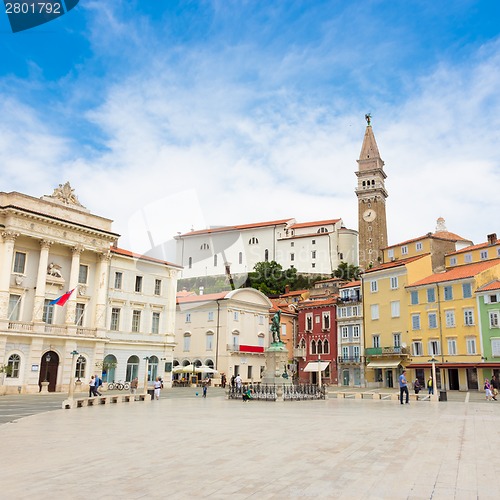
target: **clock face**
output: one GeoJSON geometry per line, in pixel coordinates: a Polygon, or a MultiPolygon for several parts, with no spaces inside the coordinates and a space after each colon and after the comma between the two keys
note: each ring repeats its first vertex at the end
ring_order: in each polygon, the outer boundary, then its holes
{"type": "Polygon", "coordinates": [[[364,221],[369,222],[370,222],[374,221],[377,215],[375,211],[372,209],[368,209],[364,211],[363,216],[364,221]]]}

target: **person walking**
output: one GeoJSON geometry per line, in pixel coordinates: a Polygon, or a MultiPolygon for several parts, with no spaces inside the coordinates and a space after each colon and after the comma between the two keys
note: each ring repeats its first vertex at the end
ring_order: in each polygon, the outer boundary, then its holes
{"type": "Polygon", "coordinates": [[[409,394],[406,376],[406,370],[403,370],[402,374],[399,377],[400,397],[400,403],[403,404],[403,395],[406,395],[406,404],[409,404],[409,394]]]}
{"type": "Polygon", "coordinates": [[[224,373],[222,373],[221,376],[221,384],[222,388],[225,388],[226,384],[226,377],[224,373]]]}
{"type": "Polygon", "coordinates": [[[433,383],[433,381],[432,376],[430,376],[427,382],[428,394],[430,395],[434,394],[433,383]]]}
{"type": "Polygon", "coordinates": [[[96,376],[92,375],[89,384],[89,397],[97,396],[96,395],[95,388],[95,377],[96,376]]]}
{"type": "Polygon", "coordinates": [[[131,381],[130,386],[130,393],[132,394],[136,394],[138,386],[138,378],[136,377],[131,381]]]}
{"type": "Polygon", "coordinates": [[[485,379],[484,387],[486,398],[486,400],[491,401],[493,400],[493,396],[490,383],[488,379],[485,379]]]}
{"type": "Polygon", "coordinates": [[[414,389],[416,396],[420,392],[421,388],[420,382],[419,382],[418,378],[417,378],[414,383],[414,389]]]}
{"type": "Polygon", "coordinates": [[[203,389],[202,387],[203,393],[203,398],[206,398],[207,394],[208,383],[206,379],[203,384],[203,389]]]}
{"type": "Polygon", "coordinates": [[[162,383],[160,377],[157,377],[154,383],[154,398],[159,401],[161,389],[162,387],[162,383]]]}
{"type": "Polygon", "coordinates": [[[100,396],[102,395],[99,391],[99,387],[102,386],[102,379],[97,375],[95,375],[95,394],[96,396],[100,396]]]}
{"type": "Polygon", "coordinates": [[[242,379],[240,375],[238,373],[237,376],[235,378],[235,382],[237,391],[240,392],[241,392],[242,386],[242,379]]]}
{"type": "Polygon", "coordinates": [[[497,401],[497,397],[500,387],[499,381],[495,375],[493,375],[490,382],[492,394],[492,396],[495,401],[497,401]]]}

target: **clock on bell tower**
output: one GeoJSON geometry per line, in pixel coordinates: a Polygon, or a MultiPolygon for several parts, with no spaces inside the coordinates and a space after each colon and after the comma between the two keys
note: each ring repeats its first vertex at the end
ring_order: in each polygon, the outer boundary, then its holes
{"type": "Polygon", "coordinates": [[[365,270],[382,262],[382,253],[381,249],[387,246],[386,199],[388,195],[383,182],[387,176],[383,170],[384,163],[380,156],[371,125],[371,114],[365,115],[367,125],[358,164],[356,175],[358,179],[358,184],[355,191],[358,199],[359,260],[359,267],[365,270]]]}

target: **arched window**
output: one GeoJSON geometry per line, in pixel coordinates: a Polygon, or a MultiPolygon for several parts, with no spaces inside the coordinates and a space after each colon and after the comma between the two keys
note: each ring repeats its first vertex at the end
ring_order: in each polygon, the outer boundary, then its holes
{"type": "Polygon", "coordinates": [[[115,369],[117,365],[117,360],[115,356],[110,354],[105,357],[103,361],[102,374],[102,378],[103,382],[113,382],[115,379],[115,369]]]}
{"type": "Polygon", "coordinates": [[[189,257],[188,262],[188,268],[191,269],[192,267],[192,257],[189,257]]]}
{"type": "Polygon", "coordinates": [[[215,254],[214,257],[214,267],[218,266],[217,265],[217,254],[215,254]]]}
{"type": "Polygon", "coordinates": [[[208,351],[212,351],[213,349],[214,341],[213,343],[214,336],[214,332],[212,331],[207,331],[206,336],[206,350],[208,351]]]}
{"type": "Polygon", "coordinates": [[[311,342],[311,354],[316,354],[316,343],[313,339],[311,342]]]}
{"type": "Polygon", "coordinates": [[[191,334],[189,332],[185,332],[183,338],[183,351],[188,352],[190,351],[191,334]]]}
{"type": "Polygon", "coordinates": [[[138,377],[139,364],[139,360],[138,356],[132,355],[134,356],[130,356],[127,362],[126,375],[126,381],[130,381],[137,377],[138,377]]]}
{"type": "Polygon", "coordinates": [[[19,378],[20,363],[21,359],[19,355],[17,354],[12,354],[8,359],[8,368],[7,375],[5,375],[9,378],[19,378]]]}
{"type": "Polygon", "coordinates": [[[306,343],[304,338],[302,338],[300,343],[300,347],[303,348],[307,347],[306,346],[306,343]]]}
{"type": "Polygon", "coordinates": [[[318,354],[322,354],[323,352],[323,345],[321,340],[319,340],[317,344],[317,352],[318,354]]]}
{"type": "Polygon", "coordinates": [[[214,369],[214,361],[211,359],[207,359],[204,364],[209,367],[213,369],[214,369]]]}
{"type": "Polygon", "coordinates": [[[239,264],[242,264],[243,259],[243,255],[242,252],[239,252],[238,260],[239,264]]]}
{"type": "Polygon", "coordinates": [[[270,250],[266,249],[265,248],[264,257],[265,262],[268,262],[269,258],[269,251],[270,250]]]}
{"type": "Polygon", "coordinates": [[[152,356],[149,358],[148,367],[148,381],[154,381],[158,375],[158,359],[156,356],[152,356]]]}
{"type": "Polygon", "coordinates": [[[325,227],[322,227],[318,229],[317,233],[327,233],[328,231],[329,230],[325,227]]]}
{"type": "Polygon", "coordinates": [[[250,246],[251,245],[258,244],[259,242],[257,238],[256,237],[252,237],[249,241],[250,246]]]}
{"type": "Polygon", "coordinates": [[[328,340],[325,339],[323,343],[323,351],[325,354],[329,354],[329,344],[328,340]]]}
{"type": "Polygon", "coordinates": [[[209,245],[207,243],[203,243],[200,248],[200,250],[207,250],[209,249],[209,245]]]}
{"type": "Polygon", "coordinates": [[[85,357],[80,355],[77,360],[76,362],[75,377],[77,380],[85,379],[86,360],[85,357]]]}

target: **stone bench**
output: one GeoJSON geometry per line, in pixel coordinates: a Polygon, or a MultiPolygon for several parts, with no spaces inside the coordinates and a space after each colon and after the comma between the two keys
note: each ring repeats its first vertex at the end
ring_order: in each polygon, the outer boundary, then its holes
{"type": "Polygon", "coordinates": [[[111,404],[139,402],[151,402],[151,394],[114,394],[112,395],[107,395],[92,397],[78,397],[71,399],[67,399],[63,401],[62,406],[63,409],[68,409],[85,407],[90,406],[97,406],[101,404],[111,404]]]}

